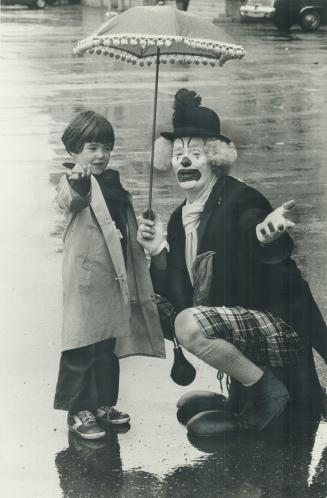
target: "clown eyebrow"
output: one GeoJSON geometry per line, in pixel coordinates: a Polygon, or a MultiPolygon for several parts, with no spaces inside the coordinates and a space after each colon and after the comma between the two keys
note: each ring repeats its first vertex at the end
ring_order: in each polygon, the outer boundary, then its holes
{"type": "Polygon", "coordinates": [[[177,144],[176,147],[176,149],[180,148],[184,148],[184,142],[182,138],[180,137],[177,139],[179,140],[183,143],[179,144],[177,144]]]}

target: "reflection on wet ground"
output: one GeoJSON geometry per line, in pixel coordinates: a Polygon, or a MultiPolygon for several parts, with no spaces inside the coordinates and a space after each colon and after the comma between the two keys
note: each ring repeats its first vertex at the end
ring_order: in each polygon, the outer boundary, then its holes
{"type": "Polygon", "coordinates": [[[122,463],[120,455],[120,449],[117,434],[109,435],[104,439],[96,441],[92,441],[82,440],[73,434],[69,432],[68,443],[68,447],[57,454],[55,462],[64,496],[68,498],[108,496],[117,496],[122,487],[123,478],[122,463]]]}
{"type": "MultiPolygon", "coordinates": [[[[21,9],[2,10],[1,28],[2,48],[0,63],[1,150],[3,163],[2,180],[8,194],[0,196],[3,263],[1,284],[2,312],[0,317],[3,378],[9,379],[0,385],[5,411],[1,437],[6,457],[2,459],[4,475],[0,494],[5,498],[25,498],[180,497],[326,497],[327,424],[323,421],[311,430],[301,428],[287,437],[284,432],[219,441],[188,441],[184,428],[176,420],[176,401],[186,390],[171,383],[169,375],[172,362],[171,346],[167,345],[167,361],[133,358],[121,361],[122,376],[119,406],[133,415],[131,429],[124,434],[109,434],[105,440],[92,444],[67,434],[64,413],[53,411],[51,407],[56,378],[60,346],[61,294],[60,278],[62,217],[52,200],[65,156],[60,140],[65,124],[78,109],[90,108],[108,116],[116,130],[117,141],[111,165],[120,170],[125,185],[133,194],[137,211],[141,212],[146,204],[154,77],[154,71],[89,57],[76,60],[71,54],[73,42],[91,32],[104,20],[104,10],[75,7],[54,7],[38,12],[21,9]]],[[[171,125],[171,106],[175,91],[182,86],[196,89],[203,97],[204,103],[216,109],[221,116],[223,133],[234,140],[240,152],[234,174],[262,190],[275,206],[290,198],[297,199],[299,224],[295,230],[296,256],[326,317],[327,176],[325,167],[327,114],[325,28],[314,34],[305,34],[295,28],[290,35],[279,34],[272,26],[225,24],[226,31],[246,47],[247,55],[243,62],[231,62],[221,69],[166,67],[161,70],[159,90],[158,127],[169,131],[171,125]]],[[[165,220],[181,198],[172,174],[155,174],[155,206],[165,220]]],[[[198,371],[193,389],[219,390],[215,372],[192,359],[198,371]]],[[[327,386],[326,369],[317,358],[321,383],[327,386]]]]}
{"type": "Polygon", "coordinates": [[[233,497],[247,496],[251,498],[262,497],[292,497],[296,496],[326,498],[327,443],[326,434],[318,423],[310,427],[299,427],[297,431],[286,434],[281,431],[272,432],[261,435],[243,435],[229,440],[189,437],[189,443],[203,453],[189,465],[180,465],[164,475],[160,476],[138,469],[124,470],[124,463],[121,458],[117,433],[108,434],[106,439],[96,442],[88,442],[70,434],[68,438],[68,447],[57,454],[55,461],[60,480],[60,484],[66,498],[104,497],[108,496],[141,497],[146,496],[167,497],[176,496],[185,498],[194,497],[233,497]]]}

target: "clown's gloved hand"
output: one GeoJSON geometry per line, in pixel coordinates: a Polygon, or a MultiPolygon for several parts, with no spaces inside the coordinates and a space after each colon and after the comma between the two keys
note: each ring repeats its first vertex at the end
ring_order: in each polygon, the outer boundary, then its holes
{"type": "Polygon", "coordinates": [[[291,200],[286,202],[281,206],[276,209],[266,217],[264,221],[256,226],[256,234],[258,239],[261,244],[267,244],[272,242],[281,236],[287,230],[294,227],[295,223],[288,218],[292,210],[296,204],[294,200],[291,200]]]}
{"type": "Polygon", "coordinates": [[[141,217],[138,217],[138,221],[139,225],[137,235],[137,240],[149,254],[151,256],[155,256],[159,254],[162,250],[166,248],[168,249],[168,245],[166,237],[166,232],[164,228],[163,224],[158,214],[154,210],[154,219],[152,220],[141,217]]]}

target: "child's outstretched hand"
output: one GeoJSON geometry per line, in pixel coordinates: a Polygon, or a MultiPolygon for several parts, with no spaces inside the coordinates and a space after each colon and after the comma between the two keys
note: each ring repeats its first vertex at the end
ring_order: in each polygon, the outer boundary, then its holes
{"type": "Polygon", "coordinates": [[[166,235],[163,224],[158,214],[154,210],[154,219],[152,220],[144,218],[139,215],[138,220],[139,225],[137,235],[137,240],[142,246],[148,252],[150,256],[154,256],[158,254],[167,246],[166,235]]]}
{"type": "Polygon", "coordinates": [[[83,166],[78,165],[78,171],[69,171],[65,172],[68,181],[74,183],[82,181],[87,179],[90,178],[91,172],[91,165],[83,166]]]}
{"type": "Polygon", "coordinates": [[[263,222],[257,225],[256,230],[257,237],[260,243],[265,244],[272,242],[278,238],[286,231],[294,227],[295,223],[289,219],[290,214],[296,204],[294,200],[291,200],[286,202],[281,206],[276,209],[271,213],[267,216],[263,222]]]}

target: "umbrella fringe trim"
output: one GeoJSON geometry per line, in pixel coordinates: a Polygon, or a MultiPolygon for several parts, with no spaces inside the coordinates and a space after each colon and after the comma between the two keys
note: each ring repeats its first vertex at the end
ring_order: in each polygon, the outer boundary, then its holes
{"type": "MultiPolygon", "coordinates": [[[[222,56],[218,59],[217,57],[215,58],[193,55],[173,54],[165,54],[160,56],[160,64],[191,64],[215,67],[217,64],[221,66],[227,61],[231,59],[228,55],[222,56]]],[[[146,66],[151,66],[152,64],[156,64],[157,60],[156,56],[137,57],[129,52],[108,47],[109,48],[103,48],[100,47],[96,48],[92,48],[87,51],[90,55],[100,55],[107,56],[135,65],[137,64],[142,67],[146,66]]]]}
{"type": "Polygon", "coordinates": [[[113,54],[116,58],[121,59],[120,53],[131,58],[131,62],[136,61],[136,64],[142,58],[146,58],[146,63],[155,61],[156,56],[145,56],[145,57],[133,55],[125,48],[128,45],[140,45],[144,51],[148,47],[155,46],[159,48],[165,47],[170,48],[173,43],[177,43],[184,44],[187,48],[204,49],[208,52],[208,56],[180,54],[162,54],[160,57],[161,62],[165,63],[170,62],[179,62],[183,59],[190,57],[196,59],[187,62],[193,62],[197,63],[197,58],[209,62],[213,58],[223,63],[231,59],[241,59],[245,54],[243,47],[223,42],[218,42],[214,40],[197,38],[186,38],[179,36],[165,36],[155,37],[152,35],[139,35],[126,33],[119,36],[112,35],[110,36],[93,36],[79,42],[74,49],[75,55],[81,55],[86,52],[91,53],[102,53],[107,50],[108,55],[113,54]],[[164,60],[164,56],[169,59],[174,59],[174,61],[164,60]],[[124,47],[120,49],[117,45],[124,47]]]}

